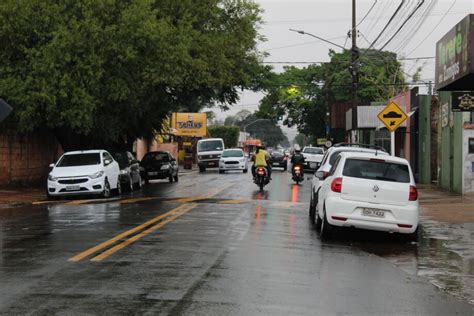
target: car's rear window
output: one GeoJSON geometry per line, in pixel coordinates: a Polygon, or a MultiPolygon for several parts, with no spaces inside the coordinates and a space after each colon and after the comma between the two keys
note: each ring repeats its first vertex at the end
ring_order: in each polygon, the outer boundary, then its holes
{"type": "Polygon", "coordinates": [[[143,157],[142,161],[143,163],[154,162],[152,161],[159,162],[169,162],[169,157],[167,153],[159,152],[151,152],[153,153],[148,153],[143,157]]]}
{"type": "Polygon", "coordinates": [[[98,165],[101,163],[100,154],[98,153],[87,153],[83,154],[70,154],[64,155],[57,165],[57,167],[70,167],[77,166],[94,165],[98,165]]]}
{"type": "Polygon", "coordinates": [[[406,183],[410,183],[410,178],[408,165],[396,163],[388,162],[381,159],[373,160],[356,159],[350,158],[346,160],[343,171],[344,176],[359,178],[395,182],[406,183]]]}
{"type": "Polygon", "coordinates": [[[324,154],[323,150],[321,148],[315,147],[308,147],[303,150],[303,153],[312,154],[324,154]]]}

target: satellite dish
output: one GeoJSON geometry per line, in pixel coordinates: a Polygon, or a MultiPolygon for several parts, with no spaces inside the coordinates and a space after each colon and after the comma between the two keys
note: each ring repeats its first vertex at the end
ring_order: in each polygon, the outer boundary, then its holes
{"type": "Polygon", "coordinates": [[[4,100],[0,98],[0,122],[1,122],[6,119],[6,118],[12,111],[13,110],[11,106],[4,101],[4,100]]]}

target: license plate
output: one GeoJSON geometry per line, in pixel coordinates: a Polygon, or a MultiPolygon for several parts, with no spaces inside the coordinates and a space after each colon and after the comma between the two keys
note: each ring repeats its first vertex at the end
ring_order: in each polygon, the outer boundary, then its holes
{"type": "Polygon", "coordinates": [[[153,176],[158,175],[158,172],[148,172],[148,175],[153,176]]]}
{"type": "Polygon", "coordinates": [[[362,215],[367,216],[373,217],[384,218],[385,216],[385,211],[383,210],[375,209],[366,208],[362,209],[362,215]]]}
{"type": "Polygon", "coordinates": [[[78,185],[74,186],[66,186],[66,191],[75,191],[80,190],[80,186],[78,185]]]}
{"type": "Polygon", "coordinates": [[[311,169],[315,169],[317,166],[317,164],[315,163],[310,163],[310,167],[311,169]]]}
{"type": "Polygon", "coordinates": [[[216,164],[214,162],[210,162],[209,161],[208,166],[213,166],[216,164]]]}
{"type": "Polygon", "coordinates": [[[273,166],[279,166],[279,163],[273,163],[273,166]]]}

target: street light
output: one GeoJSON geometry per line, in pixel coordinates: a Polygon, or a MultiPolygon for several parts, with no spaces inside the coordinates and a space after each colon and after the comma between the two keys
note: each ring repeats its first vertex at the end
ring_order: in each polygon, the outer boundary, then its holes
{"type": "Polygon", "coordinates": [[[308,35],[312,37],[316,38],[320,40],[328,43],[343,49],[344,51],[345,49],[346,48],[342,46],[338,44],[337,44],[325,39],[310,33],[306,32],[302,30],[288,29],[291,31],[296,32],[303,35],[308,35]]]}

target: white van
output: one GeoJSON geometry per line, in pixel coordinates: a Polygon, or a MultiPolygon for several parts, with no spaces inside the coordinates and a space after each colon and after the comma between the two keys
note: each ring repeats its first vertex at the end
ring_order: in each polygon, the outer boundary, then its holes
{"type": "Polygon", "coordinates": [[[197,146],[197,152],[198,164],[200,172],[205,172],[206,168],[219,168],[219,161],[225,148],[224,146],[224,142],[222,138],[209,138],[207,139],[203,139],[198,141],[197,146]]]}

